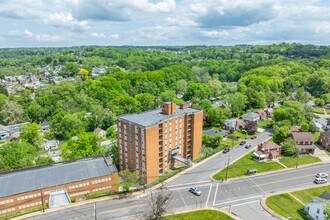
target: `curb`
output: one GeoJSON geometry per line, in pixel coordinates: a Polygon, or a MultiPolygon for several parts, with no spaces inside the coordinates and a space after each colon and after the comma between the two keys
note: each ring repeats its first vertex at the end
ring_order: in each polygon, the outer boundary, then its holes
{"type": "MultiPolygon", "coordinates": [[[[112,196],[107,196],[99,198],[87,200],[79,202],[73,203],[69,205],[61,207],[49,209],[50,208],[45,209],[45,211],[44,212],[40,211],[38,211],[23,215],[12,218],[14,220],[19,220],[23,219],[40,215],[44,213],[50,213],[67,209],[72,208],[79,207],[84,205],[107,201],[119,199],[119,195],[110,195],[112,196]]],[[[143,195],[143,192],[141,191],[137,191],[139,192],[134,192],[126,196],[128,197],[125,198],[131,198],[141,195],[139,196],[143,195]]]]}
{"type": "Polygon", "coordinates": [[[286,168],[281,169],[268,172],[264,172],[260,173],[250,176],[246,176],[246,175],[238,177],[230,178],[228,178],[228,181],[233,181],[243,179],[247,179],[251,177],[257,177],[272,174],[283,172],[290,170],[297,170],[301,168],[311,167],[326,164],[330,164],[329,162],[316,162],[318,163],[308,164],[302,165],[297,168],[294,167],[286,168]]]}
{"type": "Polygon", "coordinates": [[[219,208],[209,207],[205,207],[203,208],[191,209],[187,210],[187,209],[180,211],[175,211],[171,213],[165,215],[165,216],[169,216],[179,214],[187,213],[196,211],[207,210],[212,210],[224,213],[225,214],[236,220],[242,220],[241,218],[233,214],[219,208]]]}
{"type": "Polygon", "coordinates": [[[222,152],[223,150],[220,151],[210,156],[188,168],[166,180],[161,183],[158,184],[146,190],[153,190],[158,188],[163,185],[164,185],[173,180],[177,178],[186,173],[192,169],[197,167],[212,159],[220,154],[222,154],[222,152]]]}
{"type": "Polygon", "coordinates": [[[260,204],[263,209],[267,212],[274,217],[275,217],[282,220],[285,220],[288,219],[278,214],[272,210],[267,206],[266,201],[268,197],[262,197],[260,200],[260,204]]]}
{"type": "Polygon", "coordinates": [[[304,187],[300,187],[296,188],[293,190],[292,189],[288,190],[277,191],[272,193],[272,194],[265,197],[262,197],[260,201],[260,204],[264,210],[265,210],[270,214],[275,217],[282,220],[284,220],[288,219],[278,214],[269,208],[266,203],[267,198],[271,197],[271,196],[283,194],[288,193],[290,193],[302,190],[310,189],[327,186],[330,186],[330,183],[326,183],[328,184],[322,184],[322,186],[318,185],[304,187]]]}
{"type": "MultiPolygon", "coordinates": [[[[257,145],[250,150],[252,151],[249,151],[242,155],[238,158],[234,159],[236,160],[231,161],[230,165],[234,163],[248,154],[252,152],[257,145]]],[[[227,168],[227,167],[224,168],[213,173],[208,177],[212,180],[210,181],[216,182],[221,180],[215,180],[213,177],[214,175],[223,170],[227,168]]],[[[270,138],[265,139],[263,142],[267,141],[273,137],[268,137],[270,138]]],[[[230,178],[230,180],[232,180],[235,178],[230,178]]],[[[237,179],[242,179],[238,177],[237,177],[237,179]]]]}

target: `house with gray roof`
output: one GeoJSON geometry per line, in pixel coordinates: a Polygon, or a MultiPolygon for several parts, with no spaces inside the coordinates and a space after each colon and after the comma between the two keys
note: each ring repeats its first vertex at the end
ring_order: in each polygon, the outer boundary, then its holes
{"type": "Polygon", "coordinates": [[[244,120],[245,121],[254,122],[259,120],[260,118],[259,114],[254,112],[249,112],[245,114],[242,116],[243,121],[244,120]]]}
{"type": "Polygon", "coordinates": [[[330,201],[330,193],[328,192],[324,192],[323,194],[318,197],[314,198],[313,199],[311,202],[305,203],[305,207],[304,211],[307,213],[309,218],[311,219],[318,220],[322,220],[326,219],[326,216],[325,207],[330,201]]]}

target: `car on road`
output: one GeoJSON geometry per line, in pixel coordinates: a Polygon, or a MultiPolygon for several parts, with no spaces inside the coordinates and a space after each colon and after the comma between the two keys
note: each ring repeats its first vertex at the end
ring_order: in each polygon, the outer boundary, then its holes
{"type": "Polygon", "coordinates": [[[190,192],[198,196],[200,196],[202,192],[198,189],[196,187],[192,187],[189,189],[189,193],[190,192]]]}
{"type": "Polygon", "coordinates": [[[223,153],[226,153],[230,151],[230,148],[225,148],[223,151],[223,153]]]}
{"type": "Polygon", "coordinates": [[[257,136],[252,136],[253,137],[249,138],[253,140],[257,138],[257,136]]]}
{"type": "Polygon", "coordinates": [[[326,178],[329,176],[325,173],[317,173],[316,178],[326,178]]]}
{"type": "Polygon", "coordinates": [[[325,178],[316,178],[314,181],[314,183],[319,184],[326,183],[327,181],[327,179],[325,178]]]}
{"type": "Polygon", "coordinates": [[[253,146],[250,144],[246,144],[245,147],[247,149],[251,148],[253,146]]]}
{"type": "Polygon", "coordinates": [[[240,142],[240,145],[242,145],[246,144],[246,141],[244,140],[240,142]]]}

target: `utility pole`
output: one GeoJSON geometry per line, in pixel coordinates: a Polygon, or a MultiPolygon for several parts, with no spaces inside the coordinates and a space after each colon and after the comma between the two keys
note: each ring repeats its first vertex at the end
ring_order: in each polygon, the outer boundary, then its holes
{"type": "Polygon", "coordinates": [[[42,211],[44,212],[45,211],[44,208],[44,202],[42,188],[42,184],[40,187],[40,191],[42,206],[42,211]]]}
{"type": "Polygon", "coordinates": [[[97,220],[96,209],[96,203],[94,203],[94,220],[97,220]]]}
{"type": "Polygon", "coordinates": [[[297,148],[296,158],[297,156],[296,163],[296,168],[298,168],[298,164],[299,154],[299,148],[297,148]]]}
{"type": "Polygon", "coordinates": [[[225,179],[227,182],[228,172],[229,166],[230,156],[228,156],[227,167],[226,171],[226,175],[225,179]]]}

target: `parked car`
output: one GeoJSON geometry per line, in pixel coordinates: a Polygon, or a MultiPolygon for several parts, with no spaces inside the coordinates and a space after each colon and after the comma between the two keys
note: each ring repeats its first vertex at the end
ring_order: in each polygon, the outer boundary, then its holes
{"type": "Polygon", "coordinates": [[[247,149],[251,148],[253,146],[250,144],[246,144],[245,147],[247,149]]]}
{"type": "Polygon", "coordinates": [[[244,140],[240,142],[240,145],[242,145],[246,144],[246,141],[244,140]]]}
{"type": "Polygon", "coordinates": [[[325,173],[317,173],[316,178],[326,178],[329,176],[325,173]]]}
{"type": "Polygon", "coordinates": [[[190,192],[198,196],[200,196],[202,192],[198,189],[196,187],[192,187],[189,189],[189,193],[190,192]]]}
{"type": "Polygon", "coordinates": [[[252,136],[253,137],[249,138],[253,140],[257,138],[257,136],[252,136]]]}
{"type": "Polygon", "coordinates": [[[226,153],[230,151],[230,148],[225,148],[223,151],[223,153],[226,153]]]}
{"type": "Polygon", "coordinates": [[[314,183],[319,184],[326,183],[327,181],[327,179],[323,178],[316,178],[314,181],[314,183]]]}

